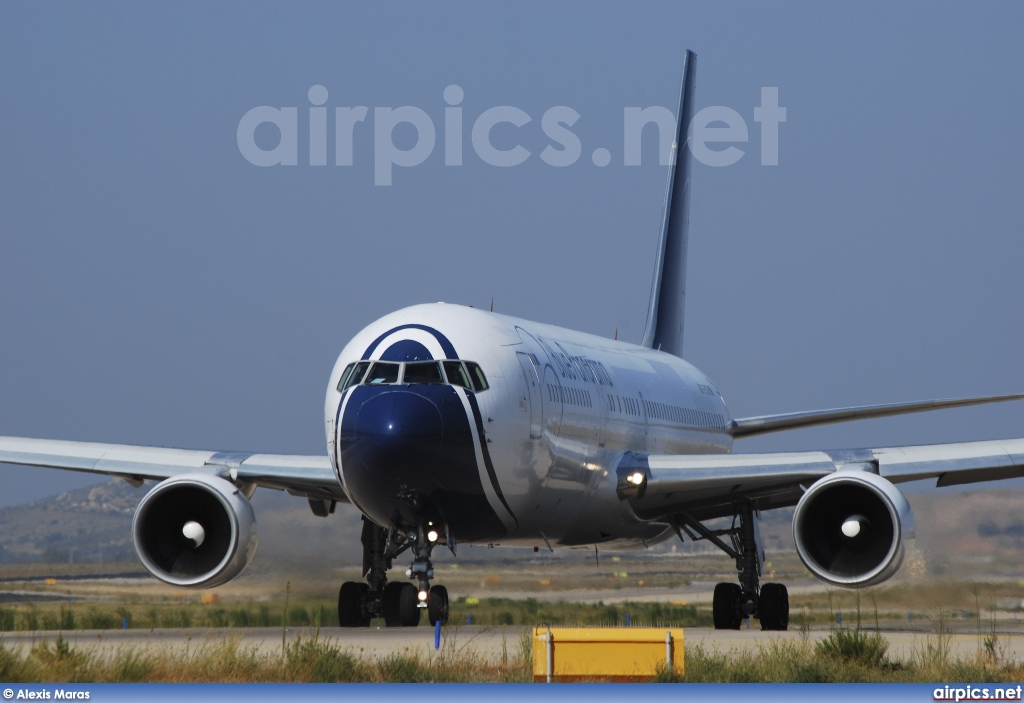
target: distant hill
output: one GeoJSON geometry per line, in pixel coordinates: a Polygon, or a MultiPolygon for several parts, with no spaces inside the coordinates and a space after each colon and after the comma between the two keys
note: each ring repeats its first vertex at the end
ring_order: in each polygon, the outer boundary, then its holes
{"type": "MultiPolygon", "coordinates": [[[[119,478],[100,485],[71,491],[23,505],[0,509],[0,563],[31,562],[120,562],[136,560],[131,538],[132,520],[136,507],[151,485],[137,490],[119,478]]],[[[319,519],[311,513],[305,500],[276,491],[259,489],[252,500],[257,517],[260,539],[256,560],[301,560],[324,555],[325,550],[335,565],[359,563],[361,556],[359,512],[349,506],[339,505],[335,515],[319,519]]]]}
{"type": "MultiPolygon", "coordinates": [[[[130,537],[132,516],[146,489],[135,489],[119,478],[100,485],[68,492],[28,504],[0,509],[0,563],[37,562],[120,562],[136,560],[130,537]]],[[[951,560],[1018,563],[1024,550],[1024,489],[983,490],[943,489],[908,494],[917,520],[917,546],[927,557],[929,570],[938,575],[951,569],[951,560]]],[[[323,565],[335,567],[359,564],[361,559],[360,515],[353,507],[339,504],[336,514],[323,519],[314,516],[303,499],[274,491],[259,489],[252,500],[260,529],[260,544],[251,569],[261,570],[279,567],[323,565]]],[[[768,551],[792,550],[791,509],[764,513],[761,530],[768,551]]],[[[458,556],[475,560],[499,559],[521,554],[518,550],[463,548],[458,556]]],[[[694,549],[675,541],[654,549],[694,549]]],[[[705,542],[697,548],[708,549],[705,542]]]]}
{"type": "Polygon", "coordinates": [[[123,561],[134,557],[130,536],[131,522],[136,506],[146,491],[133,489],[123,480],[113,480],[105,484],[64,493],[29,503],[0,510],[0,561],[7,562],[41,561],[50,562],[85,561],[123,561]]]}

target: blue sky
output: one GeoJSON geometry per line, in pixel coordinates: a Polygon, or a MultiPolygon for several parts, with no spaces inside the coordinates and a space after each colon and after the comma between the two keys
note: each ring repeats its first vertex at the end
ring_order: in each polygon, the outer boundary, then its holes
{"type": "MultiPolygon", "coordinates": [[[[1024,390],[1024,198],[1024,46],[1024,6],[1018,3],[859,3],[581,4],[299,4],[1,4],[0,25],[0,434],[189,447],[323,453],[322,402],[328,373],[343,344],[369,321],[405,305],[439,300],[497,308],[500,312],[636,341],[642,333],[666,179],[652,131],[645,134],[642,166],[623,166],[623,109],[659,105],[675,110],[683,50],[698,53],[697,105],[735,109],[750,128],[742,159],[727,168],[694,164],[685,355],[716,382],[736,415],[1024,390]],[[422,165],[395,169],[391,187],[374,186],[374,107],[420,107],[438,128],[438,144],[422,165]],[[240,154],[235,134],[243,114],[260,105],[298,108],[298,166],[256,167],[240,154]],[[353,166],[308,165],[308,90],[316,84],[328,89],[327,108],[367,106],[371,116],[353,131],[353,166]],[[532,152],[519,167],[491,167],[472,153],[469,130],[480,113],[501,105],[515,106],[533,118],[526,126],[495,128],[493,143],[532,152]],[[542,162],[542,114],[554,105],[574,108],[583,157],[561,169],[542,162]],[[762,166],[755,113],[762,87],[777,87],[788,118],[779,131],[779,166],[762,166]],[[460,167],[443,163],[444,89],[454,83],[464,91],[464,161],[460,167]],[[612,154],[608,167],[595,166],[589,155],[600,146],[612,154]]],[[[788,433],[737,443],[738,451],[905,444],[1023,436],[1024,402],[788,433]]],[[[1,506],[47,495],[90,480],[80,476],[2,467],[1,506]]],[[[399,127],[393,141],[409,149],[416,132],[399,127]]]]}

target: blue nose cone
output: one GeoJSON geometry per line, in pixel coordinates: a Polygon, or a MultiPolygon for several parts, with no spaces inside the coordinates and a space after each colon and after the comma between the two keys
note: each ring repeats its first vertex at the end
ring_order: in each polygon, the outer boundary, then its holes
{"type": "MultiPolygon", "coordinates": [[[[342,424],[341,441],[341,458],[346,484],[359,506],[380,524],[387,525],[397,517],[413,523],[416,510],[422,511],[424,499],[440,488],[445,474],[444,421],[437,400],[428,394],[415,393],[403,388],[363,386],[355,388],[342,424]]],[[[427,519],[439,517],[431,514],[427,519]]]]}
{"type": "Polygon", "coordinates": [[[362,403],[355,418],[354,428],[356,437],[365,441],[359,443],[362,462],[366,468],[418,463],[417,457],[423,452],[430,452],[442,446],[444,433],[443,419],[437,405],[429,397],[405,391],[398,390],[384,393],[379,393],[362,403]]]}
{"type": "Polygon", "coordinates": [[[339,440],[340,460],[346,487],[357,507],[383,527],[398,521],[414,525],[424,520],[446,522],[459,540],[475,539],[479,534],[499,532],[504,529],[484,495],[470,420],[462,400],[451,386],[387,386],[365,385],[353,387],[342,417],[339,440]]]}

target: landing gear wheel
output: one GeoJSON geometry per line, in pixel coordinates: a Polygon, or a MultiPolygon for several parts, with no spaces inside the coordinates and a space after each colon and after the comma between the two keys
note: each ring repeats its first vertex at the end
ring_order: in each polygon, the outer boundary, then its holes
{"type": "Polygon", "coordinates": [[[400,626],[405,627],[416,627],[419,623],[421,610],[418,606],[418,590],[412,583],[404,583],[398,597],[398,609],[400,622],[400,626]]]}
{"type": "Polygon", "coordinates": [[[761,586],[759,601],[759,612],[762,631],[784,631],[788,629],[789,615],[789,609],[788,590],[784,585],[776,583],[769,583],[761,586]]]}
{"type": "Polygon", "coordinates": [[[338,606],[339,623],[341,627],[368,627],[371,619],[366,615],[364,606],[369,589],[367,584],[356,582],[346,582],[340,587],[338,606]]]}
{"type": "Polygon", "coordinates": [[[715,629],[721,630],[726,629],[739,630],[742,619],[737,606],[742,590],[738,584],[730,583],[720,583],[715,585],[713,600],[713,620],[715,629]]]}
{"type": "Polygon", "coordinates": [[[449,601],[447,589],[443,586],[434,586],[429,590],[428,601],[428,615],[429,621],[432,626],[439,622],[443,625],[446,625],[449,617],[449,601]]]}
{"type": "Polygon", "coordinates": [[[382,597],[382,613],[386,627],[398,627],[402,625],[400,611],[400,604],[401,592],[406,584],[398,582],[390,582],[385,585],[382,597]]]}

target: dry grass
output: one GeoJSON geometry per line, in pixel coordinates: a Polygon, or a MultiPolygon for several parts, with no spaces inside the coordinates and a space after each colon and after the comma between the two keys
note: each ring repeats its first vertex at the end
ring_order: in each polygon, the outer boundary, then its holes
{"type": "Polygon", "coordinates": [[[240,645],[239,640],[231,639],[173,650],[126,647],[106,650],[92,648],[87,651],[73,648],[62,638],[38,644],[25,654],[0,646],[0,681],[73,683],[80,682],[421,682],[526,682],[531,674],[529,640],[525,649],[521,644],[492,659],[480,656],[447,640],[440,649],[427,655],[412,653],[376,657],[358,656],[315,633],[292,641],[280,652],[268,652],[240,645]]]}
{"type": "Polygon", "coordinates": [[[902,683],[943,681],[950,682],[1024,682],[1024,667],[1020,663],[994,660],[981,654],[971,657],[955,658],[950,655],[947,641],[943,648],[942,637],[938,636],[903,660],[893,660],[886,656],[887,643],[873,632],[850,630],[836,630],[830,637],[815,644],[804,641],[773,640],[752,650],[742,650],[726,654],[699,646],[687,648],[685,678],[662,675],[661,680],[682,680],[690,682],[797,683],[870,682],[902,683]]]}
{"type": "MultiPolygon", "coordinates": [[[[61,638],[38,644],[26,653],[0,646],[0,679],[7,681],[64,683],[89,682],[528,682],[532,677],[530,633],[508,643],[499,656],[483,657],[458,640],[457,628],[448,628],[440,650],[426,654],[406,653],[378,657],[354,654],[315,632],[291,641],[281,650],[270,652],[244,646],[234,639],[204,643],[171,651],[131,648],[77,650],[61,638]]],[[[950,655],[947,634],[939,623],[927,643],[903,660],[888,658],[885,641],[869,630],[837,630],[820,642],[772,640],[754,649],[723,653],[697,645],[687,648],[685,675],[662,671],[656,679],[662,682],[926,682],[1024,682],[1024,665],[990,656],[983,647],[975,657],[956,658],[950,655]]]]}
{"type": "MultiPolygon", "coordinates": [[[[338,625],[336,602],[325,600],[296,599],[291,601],[243,602],[228,604],[205,604],[194,602],[187,604],[161,603],[117,606],[105,603],[72,606],[65,604],[31,604],[0,607],[0,631],[54,631],[124,629],[265,627],[333,627],[338,625]]],[[[451,623],[492,626],[549,624],[577,626],[590,625],[611,626],[624,625],[628,612],[632,626],[667,626],[680,627],[711,626],[710,612],[705,609],[654,602],[606,604],[602,603],[546,602],[531,598],[516,600],[501,598],[468,599],[460,598],[452,602],[451,623]]],[[[420,624],[426,626],[425,617],[420,624]]]]}

